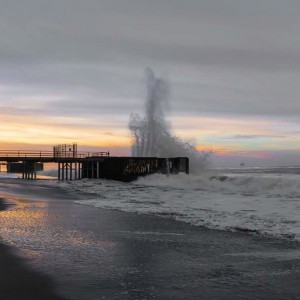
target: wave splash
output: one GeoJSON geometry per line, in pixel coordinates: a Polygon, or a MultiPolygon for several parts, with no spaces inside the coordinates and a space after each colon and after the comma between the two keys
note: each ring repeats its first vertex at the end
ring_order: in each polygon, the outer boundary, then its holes
{"type": "Polygon", "coordinates": [[[149,157],[188,157],[190,160],[190,171],[193,172],[200,171],[206,166],[209,159],[209,152],[200,152],[192,145],[171,134],[171,126],[165,119],[166,110],[168,109],[169,94],[170,90],[169,85],[164,79],[155,77],[154,73],[150,68],[146,68],[146,79],[147,93],[145,107],[145,115],[142,119],[137,113],[132,113],[130,117],[129,126],[132,136],[132,156],[149,157]]]}

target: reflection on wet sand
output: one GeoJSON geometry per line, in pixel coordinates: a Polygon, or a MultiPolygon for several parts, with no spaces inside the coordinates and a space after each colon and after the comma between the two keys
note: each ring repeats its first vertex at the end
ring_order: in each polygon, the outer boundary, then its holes
{"type": "Polygon", "coordinates": [[[300,247],[298,242],[267,239],[239,233],[231,233],[205,229],[163,218],[126,213],[112,210],[99,209],[74,203],[74,199],[58,188],[40,185],[36,190],[36,184],[18,183],[5,192],[0,182],[0,194],[6,198],[7,203],[15,203],[6,212],[0,212],[1,238],[7,243],[14,246],[19,254],[27,258],[27,262],[36,269],[53,277],[58,282],[60,293],[71,299],[131,299],[231,299],[236,298],[253,299],[253,289],[261,299],[272,299],[275,293],[277,298],[292,299],[300,296],[298,280],[300,273],[300,260],[293,256],[282,261],[279,256],[263,256],[275,251],[288,254],[292,250],[298,251],[300,247]],[[24,195],[20,196],[23,187],[24,195]]]}

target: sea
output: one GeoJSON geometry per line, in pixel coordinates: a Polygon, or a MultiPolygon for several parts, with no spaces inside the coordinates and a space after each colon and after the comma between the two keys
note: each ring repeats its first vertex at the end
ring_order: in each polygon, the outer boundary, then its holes
{"type": "MultiPolygon", "coordinates": [[[[250,234],[300,241],[300,166],[295,167],[245,167],[221,169],[217,168],[203,170],[197,174],[186,174],[170,175],[154,174],[129,183],[100,179],[87,179],[65,182],[54,180],[57,170],[53,169],[40,173],[40,178],[45,179],[51,185],[57,185],[65,189],[70,193],[86,193],[84,200],[76,200],[78,204],[91,206],[95,208],[111,209],[141,214],[153,215],[173,219],[194,225],[220,230],[244,232],[250,234]]],[[[1,173],[2,177],[7,175],[1,173]]]]}
{"type": "MultiPolygon", "coordinates": [[[[25,258],[27,263],[35,269],[50,276],[57,282],[58,292],[70,299],[248,299],[299,299],[300,186],[300,167],[262,168],[203,169],[199,174],[186,174],[170,175],[154,174],[129,183],[98,179],[87,179],[65,182],[56,180],[57,169],[51,169],[39,174],[37,182],[18,179],[0,180],[0,190],[10,206],[6,212],[0,213],[1,240],[13,247],[18,255],[25,258]],[[212,231],[204,228],[218,229],[212,231]]],[[[0,177],[7,178],[7,174],[1,173],[0,177]]]]}
{"type": "MultiPolygon", "coordinates": [[[[146,177],[142,177],[135,181],[128,183],[99,179],[85,179],[77,181],[65,182],[51,181],[51,184],[57,184],[72,193],[83,192],[87,193],[86,199],[77,201],[78,204],[91,206],[97,208],[112,209],[141,214],[157,215],[166,218],[170,218],[197,226],[203,226],[214,229],[243,232],[271,237],[291,239],[300,241],[300,166],[296,167],[245,167],[221,169],[217,168],[203,170],[197,174],[186,174],[170,175],[154,174],[146,177]]],[[[49,177],[55,169],[43,173],[49,177]]]]}

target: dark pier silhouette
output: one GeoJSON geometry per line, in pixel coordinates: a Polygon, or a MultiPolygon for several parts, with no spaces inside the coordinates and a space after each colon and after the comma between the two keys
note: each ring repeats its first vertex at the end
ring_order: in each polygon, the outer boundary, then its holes
{"type": "Polygon", "coordinates": [[[146,176],[154,173],[171,174],[176,174],[180,172],[189,173],[189,161],[187,157],[164,158],[150,157],[112,157],[109,152],[86,152],[77,150],[77,144],[61,144],[53,147],[53,151],[39,151],[17,150],[0,150],[0,164],[6,164],[7,172],[22,174],[22,178],[33,180],[37,178],[37,172],[43,170],[43,165],[47,163],[57,163],[57,176],[58,180],[76,180],[84,178],[91,178],[95,179],[102,178],[123,181],[131,181],[136,179],[140,176],[146,176]]]}

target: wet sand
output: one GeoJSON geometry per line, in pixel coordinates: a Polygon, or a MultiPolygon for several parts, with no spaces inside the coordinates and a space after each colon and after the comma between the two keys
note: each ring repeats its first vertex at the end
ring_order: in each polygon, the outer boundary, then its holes
{"type": "MultiPolygon", "coordinates": [[[[27,265],[42,274],[52,278],[59,293],[68,299],[194,299],[300,299],[300,246],[298,242],[268,238],[242,233],[234,233],[197,227],[165,218],[128,213],[112,210],[99,209],[74,203],[74,197],[57,188],[37,183],[19,181],[15,180],[0,185],[0,193],[6,202],[15,204],[0,215],[1,229],[0,237],[14,246],[20,256],[26,258],[27,265]]],[[[33,282],[44,276],[40,275],[33,278],[33,282]]],[[[43,297],[39,299],[56,299],[49,294],[49,298],[43,297]]],[[[92,195],[78,195],[78,197],[92,197],[92,195]]],[[[2,299],[27,299],[23,297],[2,299]]],[[[18,263],[22,266],[21,260],[14,258],[18,263]]],[[[12,282],[22,281],[22,277],[12,282]]],[[[11,260],[10,255],[5,261],[11,260]]]]}
{"type": "MultiPolygon", "coordinates": [[[[43,299],[48,300],[62,300],[66,298],[57,296],[54,283],[50,277],[33,270],[25,264],[23,260],[18,257],[13,253],[13,249],[0,243],[0,300],[15,300],[19,299],[28,300],[39,300],[43,299]]],[[[2,199],[0,199],[0,212],[7,208],[2,199]]]]}

